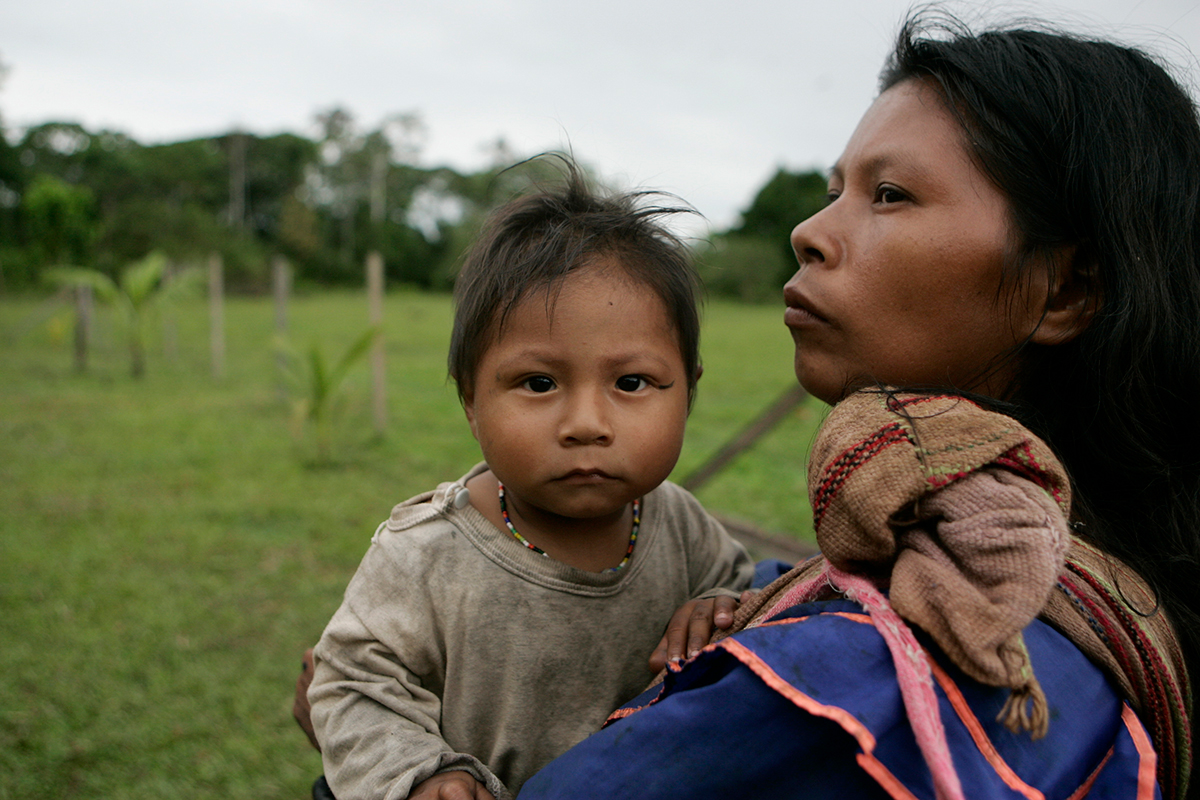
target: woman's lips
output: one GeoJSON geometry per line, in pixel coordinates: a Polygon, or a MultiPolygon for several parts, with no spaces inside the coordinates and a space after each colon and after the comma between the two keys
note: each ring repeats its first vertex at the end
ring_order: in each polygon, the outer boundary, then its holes
{"type": "Polygon", "coordinates": [[[794,329],[830,324],[829,320],[811,300],[799,287],[793,284],[787,284],[784,291],[784,299],[787,307],[785,311],[784,320],[787,327],[794,329]]]}
{"type": "Polygon", "coordinates": [[[813,311],[807,307],[798,305],[796,306],[790,306],[785,310],[784,319],[786,326],[794,329],[828,324],[828,320],[813,311]]]}

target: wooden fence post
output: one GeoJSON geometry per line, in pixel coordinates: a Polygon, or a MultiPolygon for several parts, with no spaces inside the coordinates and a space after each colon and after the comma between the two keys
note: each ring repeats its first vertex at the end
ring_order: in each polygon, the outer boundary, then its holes
{"type": "Polygon", "coordinates": [[[384,281],[383,259],[379,251],[371,251],[367,258],[367,275],[370,322],[377,330],[371,353],[373,396],[372,408],[374,425],[376,433],[382,435],[386,428],[386,416],[384,339],[382,327],[383,313],[384,281]]]}
{"type": "Polygon", "coordinates": [[[180,270],[178,266],[173,260],[167,263],[162,280],[162,294],[166,295],[160,306],[162,310],[162,341],[164,358],[169,363],[177,362],[178,352],[178,330],[176,318],[170,300],[170,293],[169,286],[175,279],[180,270]]]}
{"type": "Polygon", "coordinates": [[[210,255],[208,266],[210,311],[210,338],[213,378],[219,380],[225,376],[225,347],[223,301],[223,262],[220,254],[215,252],[210,255]]]}
{"type": "MultiPolygon", "coordinates": [[[[277,336],[282,340],[286,337],[288,324],[287,319],[287,305],[291,288],[291,274],[288,262],[282,255],[275,255],[272,264],[272,278],[275,318],[275,328],[277,336]]],[[[287,365],[287,357],[280,346],[276,356],[279,382],[278,390],[281,400],[286,399],[287,389],[284,377],[287,365]]]]}
{"type": "Polygon", "coordinates": [[[81,285],[75,288],[75,305],[76,309],[74,335],[74,363],[75,371],[79,373],[85,372],[87,368],[88,351],[91,333],[93,306],[93,295],[91,286],[81,285]]]}

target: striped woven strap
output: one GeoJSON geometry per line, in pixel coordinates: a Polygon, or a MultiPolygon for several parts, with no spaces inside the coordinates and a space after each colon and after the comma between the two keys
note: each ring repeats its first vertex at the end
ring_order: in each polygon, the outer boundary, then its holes
{"type": "Polygon", "coordinates": [[[1158,776],[1164,798],[1184,798],[1189,784],[1193,752],[1190,682],[1179,639],[1152,591],[1136,572],[1118,560],[1077,537],[1072,538],[1065,569],[1059,579],[1057,588],[1040,617],[1065,635],[1108,674],[1147,727],[1159,757],[1158,776]]]}

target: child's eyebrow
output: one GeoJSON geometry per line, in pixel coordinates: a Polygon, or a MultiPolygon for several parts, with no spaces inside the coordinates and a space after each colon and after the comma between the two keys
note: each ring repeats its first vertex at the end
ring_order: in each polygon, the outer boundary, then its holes
{"type": "Polygon", "coordinates": [[[661,365],[666,366],[666,362],[658,356],[647,353],[634,351],[628,354],[624,354],[620,356],[605,360],[605,366],[612,369],[621,368],[635,362],[651,362],[657,365],[661,365]]]}
{"type": "MultiPolygon", "coordinates": [[[[532,361],[548,367],[562,367],[570,365],[572,359],[551,355],[535,348],[530,348],[514,354],[499,366],[503,368],[509,368],[518,364],[523,361],[532,361]]],[[[636,350],[631,350],[612,357],[603,359],[600,366],[605,369],[618,369],[638,361],[667,365],[662,358],[647,352],[636,350]]]]}

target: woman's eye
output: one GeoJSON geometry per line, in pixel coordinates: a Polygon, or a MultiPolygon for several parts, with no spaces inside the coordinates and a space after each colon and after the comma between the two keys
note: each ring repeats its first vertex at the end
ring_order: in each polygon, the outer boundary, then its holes
{"type": "Polygon", "coordinates": [[[902,202],[908,199],[904,193],[894,187],[888,186],[880,186],[876,192],[876,201],[882,204],[887,205],[902,202]]]}
{"type": "Polygon", "coordinates": [[[626,392],[635,392],[650,385],[649,381],[642,377],[637,375],[626,375],[621,377],[616,381],[616,385],[619,390],[626,392]]]}
{"type": "Polygon", "coordinates": [[[546,376],[534,376],[524,381],[523,388],[536,393],[543,393],[548,392],[555,388],[554,380],[546,376]]]}
{"type": "Polygon", "coordinates": [[[827,206],[831,204],[838,199],[840,195],[840,191],[831,189],[827,191],[824,197],[825,203],[827,206]]]}

